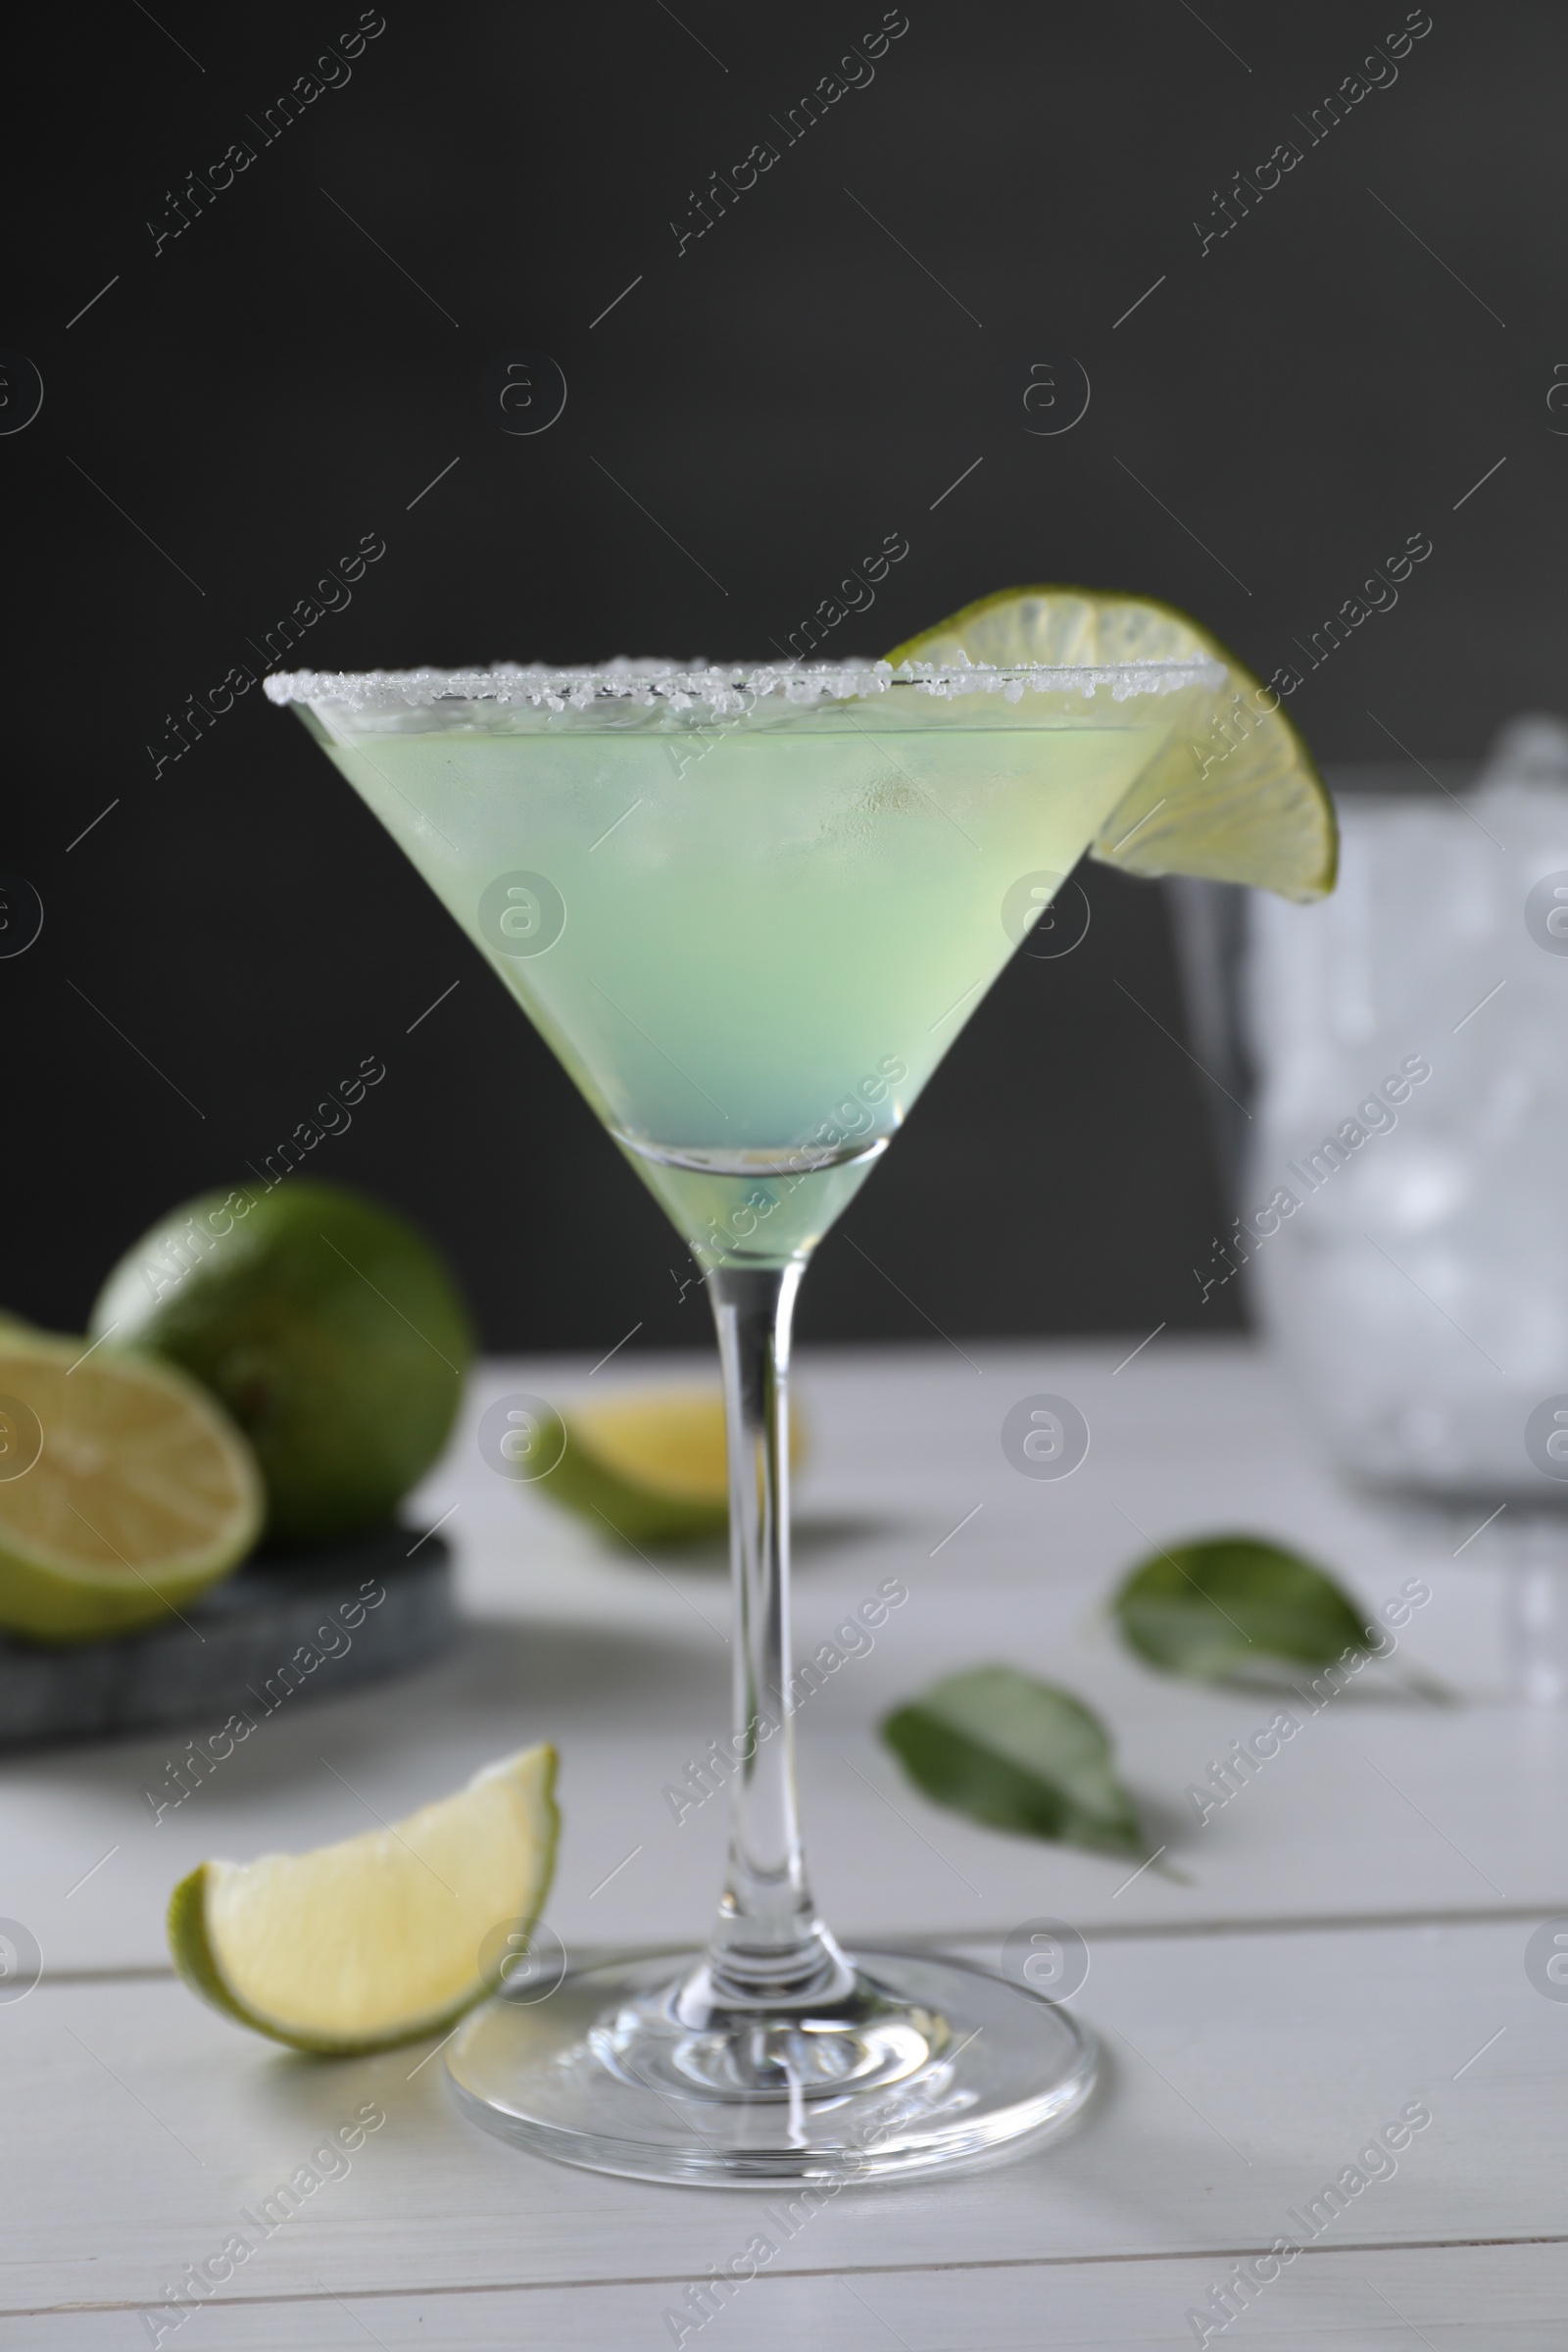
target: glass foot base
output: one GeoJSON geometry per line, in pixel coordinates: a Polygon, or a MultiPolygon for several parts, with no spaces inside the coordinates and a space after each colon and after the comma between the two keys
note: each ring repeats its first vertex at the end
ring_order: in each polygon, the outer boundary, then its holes
{"type": "Polygon", "coordinates": [[[701,1980],[704,1954],[654,1954],[570,1973],[547,2000],[503,1993],[468,2018],[447,2047],[446,2062],[462,2110],[487,2130],[544,2155],[593,2170],[654,2180],[734,2186],[886,2180],[972,2166],[1039,2144],[1085,2105],[1096,2076],[1095,2042],[1065,2011],[1035,1993],[958,1961],[874,1950],[856,1955],[850,1993],[813,2012],[726,2011],[710,2023],[691,2020],[690,1986],[701,1980]]]}

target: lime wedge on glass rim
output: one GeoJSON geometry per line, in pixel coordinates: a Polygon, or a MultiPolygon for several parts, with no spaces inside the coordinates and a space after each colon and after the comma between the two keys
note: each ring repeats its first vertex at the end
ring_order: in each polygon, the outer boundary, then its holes
{"type": "Polygon", "coordinates": [[[1311,902],[1334,888],[1339,833],[1332,801],[1303,742],[1272,689],[1265,687],[1207,631],[1180,611],[1159,602],[1071,586],[1045,586],[1004,591],[979,601],[890,652],[891,663],[936,663],[1091,665],[1203,658],[1222,664],[1226,678],[1208,697],[1184,697],[1184,718],[1107,819],[1090,854],[1099,860],[1143,875],[1176,874],[1263,887],[1296,902],[1311,902]]]}
{"type": "Polygon", "coordinates": [[[173,1964],[190,1988],[238,2023],[294,2047],[341,2056],[439,2033],[486,1994],[513,1981],[508,1965],[523,1950],[550,1886],[560,1824],[554,1796],[557,1751],[543,1744],[488,1765],[455,1794],[387,1827],[303,1854],[268,1854],[247,1865],[219,1860],[205,1862],[174,1886],[167,1922],[173,1964]]]}

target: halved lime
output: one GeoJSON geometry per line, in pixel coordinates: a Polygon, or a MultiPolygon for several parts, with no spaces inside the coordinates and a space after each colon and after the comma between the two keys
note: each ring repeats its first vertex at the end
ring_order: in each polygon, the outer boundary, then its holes
{"type": "Polygon", "coordinates": [[[1208,697],[1183,696],[1181,720],[1108,819],[1091,853],[1097,859],[1146,875],[1174,873],[1264,887],[1298,903],[1316,900],[1334,887],[1339,833],[1333,804],[1302,739],[1280,706],[1280,695],[1260,683],[1220,642],[1188,615],[1159,602],[1076,587],[1048,585],[1002,592],[979,601],[892,651],[889,662],[969,662],[994,666],[1137,663],[1203,656],[1224,665],[1225,681],[1208,697]]]}
{"type": "Polygon", "coordinates": [[[264,1512],[261,1481],[250,1447],[218,1404],[184,1373],[146,1358],[89,1352],[89,1343],[9,1327],[0,1334],[0,1625],[43,1642],[81,1642],[151,1623],[179,1608],[237,1564],[256,1541],[264,1512]]]}
{"type": "Polygon", "coordinates": [[[247,1865],[219,1860],[204,1863],[174,1887],[167,1924],[174,1965],[191,1989],[235,2020],[274,2039],[317,2052],[345,2055],[439,2033],[502,1981],[508,1955],[525,1943],[549,1890],[560,1824],[554,1796],[557,1751],[542,1744],[485,1767],[460,1791],[386,1828],[299,1855],[270,1854],[247,1865]]]}

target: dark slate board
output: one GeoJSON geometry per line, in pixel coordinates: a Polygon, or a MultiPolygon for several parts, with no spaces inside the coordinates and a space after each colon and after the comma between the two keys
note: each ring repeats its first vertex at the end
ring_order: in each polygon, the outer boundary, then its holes
{"type": "Polygon", "coordinates": [[[190,1724],[216,1729],[234,1711],[258,1722],[284,1704],[290,1713],[312,1695],[330,1695],[432,1662],[452,1643],[457,1628],[448,1546],[442,1537],[393,1526],[328,1551],[255,1557],[176,1619],[140,1633],[95,1643],[54,1648],[0,1635],[0,1749],[190,1724]]]}

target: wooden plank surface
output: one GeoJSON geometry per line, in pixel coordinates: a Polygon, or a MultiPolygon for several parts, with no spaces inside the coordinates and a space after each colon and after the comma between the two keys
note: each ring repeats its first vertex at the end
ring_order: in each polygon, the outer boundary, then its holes
{"type": "MultiPolygon", "coordinates": [[[[1320,2234],[1323,2249],[1568,2237],[1560,2188],[1568,2154],[1568,2013],[1526,1980],[1521,1924],[1099,1938],[1077,2009],[1102,2035],[1106,2083],[1077,2134],[1015,2164],[953,2181],[845,2191],[777,2250],[769,2272],[891,2270],[913,2265],[1132,2261],[1266,2248],[1409,2107],[1431,2114],[1379,2179],[1350,2193],[1320,2234]]],[[[10,2314],[72,2302],[156,2302],[183,2266],[217,2253],[237,2228],[260,2241],[242,2273],[247,2295],[301,2296],[324,2278],[336,2291],[696,2278],[745,2243],[766,2199],[728,2191],[657,2188],[558,2168],[492,2139],[457,2116],[438,2061],[419,2048],[326,2064],[281,2053],[196,2004],[175,1983],[47,1985],[0,2011],[8,2141],[29,2157],[9,2169],[0,2309],[10,2314]],[[359,2150],[268,2237],[243,2219],[366,2107],[386,2117],[359,2150]]]]}
{"type": "MultiPolygon", "coordinates": [[[[1091,1926],[1568,1908],[1568,1717],[1502,1703],[1505,1577],[1480,1547],[1454,1562],[1453,1541],[1396,1530],[1345,1495],[1312,1460],[1268,1371],[1243,1344],[1156,1348],[1111,1378],[1111,1349],[979,1350],[980,1375],[942,1347],[808,1360],[800,1381],[816,1437],[801,1498],[803,1534],[794,1617],[803,1653],[890,1577],[908,1587],[868,1655],[848,1660],[797,1719],[806,1823],[818,1897],[847,1934],[1004,1934],[1018,1919],[1046,1911],[1091,1926]],[[1275,1699],[1182,1685],[1145,1671],[1109,1636],[1102,1608],[1115,1578],[1152,1542],[1233,1525],[1304,1542],[1374,1605],[1418,1574],[1435,1595],[1406,1628],[1406,1653],[1467,1693],[1463,1708],[1422,1705],[1380,1669],[1317,1715],[1244,1794],[1200,1825],[1185,1792],[1233,1740],[1268,1721],[1275,1699]],[[940,1672],[1001,1655],[1071,1686],[1103,1710],[1152,1836],[1185,1880],[1149,1872],[1128,1888],[1116,1863],[990,1834],[923,1803],[874,1738],[878,1716],[940,1672]],[[1056,1486],[1020,1479],[1004,1458],[997,1434],[1007,1406],[1038,1388],[1079,1396],[1097,1436],[1081,1472],[1056,1486]]],[[[468,1630],[453,1658],[396,1688],[281,1707],[184,1801],[167,1805],[183,1743],[163,1739],[42,1751],[0,1761],[0,1849],[7,1856],[6,1908],[38,1937],[48,1970],[160,1965],[167,1890],[195,1861],[344,1838],[457,1785],[490,1756],[548,1736],[561,1745],[567,1825],[550,1917],[572,1945],[669,1940],[704,1933],[723,1854],[722,1801],[675,1820],[664,1790],[727,1721],[727,1592],[718,1560],[617,1558],[533,1494],[493,1477],[471,1441],[478,1410],[505,1388],[571,1386],[557,1366],[489,1366],[448,1460],[416,1501],[457,1543],[468,1630]]]]}
{"type": "MultiPolygon", "coordinates": [[[[777,2244],[745,2291],[686,2341],[738,2346],[1172,2345],[1198,2340],[1187,2315],[1238,2261],[1263,2251],[1406,2105],[1431,2110],[1389,2177],[1367,2181],[1222,2339],[1259,2345],[1557,2347],[1568,2287],[1560,2184],[1568,2150],[1568,2004],[1542,1997],[1524,1971],[1527,1938],[1546,1913],[1568,1912],[1568,1725],[1504,1702],[1507,1581],[1485,1540],[1454,1560],[1454,1530],[1396,1524],[1344,1494],[1312,1455],[1270,1370],[1245,1343],[1154,1345],[1127,1366],[1108,1348],[845,1350],[803,1366],[814,1455],[803,1488],[797,1632],[813,1643],[890,1576],[908,1587],[867,1655],[848,1660],[799,1715],[806,1815],[818,1895],[844,1934],[955,1941],[986,1960],[1024,1919],[1068,1918],[1089,1937],[1092,1973],[1075,2004],[1104,2039],[1107,2080],[1079,2132],[1056,2147],[980,2177],[844,2195],[777,2244]],[[1409,1625],[1405,1655],[1463,1691],[1460,1707],[1420,1704],[1382,1674],[1320,1710],[1244,1793],[1200,1826],[1183,1790],[1274,1702],[1181,1685],[1140,1670],[1103,1628],[1105,1592],[1147,1544],[1242,1525],[1305,1544],[1374,1603],[1417,1574],[1433,1594],[1409,1625]],[[1143,1812],[1180,1879],[990,1834],[927,1805],[904,1784],[873,1732],[879,1714],[936,1673],[1000,1656],[1069,1684],[1104,1711],[1143,1812]],[[1089,1461],[1057,1486],[1019,1479],[1000,1451],[1004,1411],[1040,1390],[1073,1396],[1095,1431],[1089,1461]]],[[[561,1742],[566,1824],[552,1921],[574,1949],[701,1935],[714,1894],[725,1827],[717,1799],[677,1824],[661,1792],[725,1719],[725,1578],[712,1558],[624,1560],[483,1468],[471,1433],[484,1402],[513,1387],[565,1394],[588,1366],[487,1365],[452,1451],[416,1501],[426,1523],[450,1510],[469,1629],[453,1657],[407,1683],[279,1711],[185,1802],[152,1816],[176,1747],[140,1740],[42,1751],[0,1764],[1,1909],[39,1937],[44,1982],[0,2009],[0,2074],[11,2155],[0,2261],[0,2346],[89,2351],[152,2339],[140,2316],[239,2229],[257,2243],[224,2289],[161,2339],[186,2348],[667,2344],[687,2288],[764,2227],[755,2197],[632,2185],[541,2163],[464,2124],[424,2048],[329,2065],[293,2058],[225,2024],[166,1975],[161,1916],[170,1884],[203,1854],[314,1843],[413,1806],[503,1749],[545,1736],[561,1742]],[[277,2228],[241,2221],[367,2105],[386,2121],[277,2228]]]]}
{"type": "MultiPolygon", "coordinates": [[[[1230,2267],[1185,2259],[1122,2265],[1027,2263],[1010,2269],[916,2268],[898,2273],[850,2268],[804,2278],[762,2269],[714,2320],[683,2340],[708,2352],[1175,2352],[1198,2341],[1187,2317],[1230,2267]]],[[[1568,2296],[1568,2251],[1559,2246],[1328,2252],[1298,2263],[1210,2345],[1265,2352],[1561,2352],[1568,2296]]],[[[664,2313],[686,2320],[677,2284],[650,2279],[630,2286],[338,2293],[325,2283],[290,2300],[204,2308],[162,2341],[189,2352],[349,2352],[378,2343],[388,2352],[497,2352],[500,2346],[581,2352],[669,2352],[675,2334],[664,2313]]],[[[0,2321],[5,2352],[121,2352],[152,2340],[139,2313],[119,2308],[0,2321]]]]}

